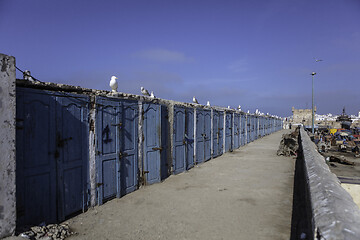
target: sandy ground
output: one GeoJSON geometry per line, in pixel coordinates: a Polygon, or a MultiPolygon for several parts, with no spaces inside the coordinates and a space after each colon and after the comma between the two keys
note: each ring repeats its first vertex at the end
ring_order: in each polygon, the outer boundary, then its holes
{"type": "Polygon", "coordinates": [[[187,172],[172,176],[161,183],[144,187],[119,199],[115,199],[92,209],[67,221],[72,229],[78,234],[67,239],[148,239],[251,239],[290,239],[293,189],[293,183],[295,159],[276,155],[282,134],[289,130],[283,130],[251,143],[231,153],[227,153],[200,165],[187,172]]]}

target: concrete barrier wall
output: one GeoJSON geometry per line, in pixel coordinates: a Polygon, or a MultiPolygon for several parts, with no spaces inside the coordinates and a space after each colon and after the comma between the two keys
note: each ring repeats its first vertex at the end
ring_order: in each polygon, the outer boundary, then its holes
{"type": "Polygon", "coordinates": [[[345,189],[341,187],[340,182],[335,174],[331,173],[329,168],[325,162],[324,157],[317,152],[315,144],[311,140],[305,130],[301,129],[300,132],[300,142],[302,146],[304,163],[304,172],[307,190],[309,196],[312,219],[311,227],[314,234],[314,239],[322,239],[326,240],[335,239],[339,240],[342,239],[351,240],[360,239],[360,209],[354,202],[351,196],[345,189]]]}

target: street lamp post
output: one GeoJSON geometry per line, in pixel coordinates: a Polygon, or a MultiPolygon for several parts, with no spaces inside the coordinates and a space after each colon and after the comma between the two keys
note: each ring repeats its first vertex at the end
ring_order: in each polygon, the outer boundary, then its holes
{"type": "Polygon", "coordinates": [[[311,73],[312,77],[312,134],[314,134],[314,75],[316,75],[316,73],[314,72],[311,73]]]}

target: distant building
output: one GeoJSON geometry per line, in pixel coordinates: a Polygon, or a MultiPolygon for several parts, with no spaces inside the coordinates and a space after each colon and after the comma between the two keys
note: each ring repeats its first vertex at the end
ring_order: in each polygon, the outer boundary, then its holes
{"type": "MultiPolygon", "coordinates": [[[[295,125],[296,125],[302,124],[306,126],[311,126],[312,124],[312,109],[295,109],[293,106],[292,109],[293,116],[288,118],[288,120],[284,123],[284,127],[290,124],[295,125]]],[[[330,113],[323,115],[316,114],[316,106],[314,109],[314,122],[315,126],[326,126],[330,128],[341,128],[341,126],[340,122],[336,121],[339,116],[340,115],[334,115],[330,113]]],[[[359,116],[351,115],[352,122],[351,127],[360,127],[360,113],[359,111],[359,116]]]]}
{"type": "MultiPolygon", "coordinates": [[[[308,126],[312,125],[312,109],[296,109],[293,107],[292,106],[292,111],[293,115],[292,120],[292,124],[299,124],[308,125],[308,126]]],[[[316,107],[315,105],[314,112],[315,114],[316,112],[316,107]]]]}

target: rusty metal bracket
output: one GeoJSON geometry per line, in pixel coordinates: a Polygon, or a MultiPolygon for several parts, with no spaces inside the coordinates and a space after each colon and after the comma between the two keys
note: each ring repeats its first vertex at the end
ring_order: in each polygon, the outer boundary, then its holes
{"type": "Polygon", "coordinates": [[[155,151],[160,150],[160,152],[164,149],[161,147],[155,147],[151,149],[155,151]]]}

